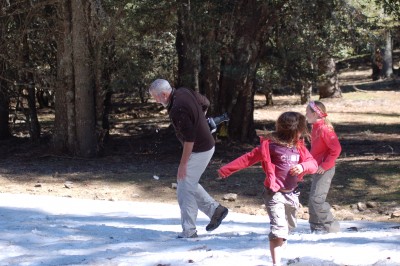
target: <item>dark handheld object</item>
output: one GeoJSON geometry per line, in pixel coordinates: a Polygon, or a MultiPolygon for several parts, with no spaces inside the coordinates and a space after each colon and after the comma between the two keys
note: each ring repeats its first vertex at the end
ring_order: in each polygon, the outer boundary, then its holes
{"type": "Polygon", "coordinates": [[[211,133],[214,133],[216,130],[218,125],[222,123],[222,122],[229,121],[229,118],[227,113],[225,113],[221,115],[216,117],[211,117],[207,118],[208,124],[210,128],[211,133]]]}

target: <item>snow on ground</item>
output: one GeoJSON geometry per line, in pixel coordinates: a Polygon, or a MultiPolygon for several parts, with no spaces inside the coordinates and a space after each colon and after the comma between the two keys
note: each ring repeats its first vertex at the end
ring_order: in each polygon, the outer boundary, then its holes
{"type": "MultiPolygon", "coordinates": [[[[199,239],[176,239],[177,234],[181,231],[179,209],[178,205],[159,203],[125,202],[100,201],[44,196],[12,194],[0,194],[0,265],[124,265],[147,266],[213,265],[218,266],[230,265],[247,266],[272,265],[268,247],[267,234],[269,230],[268,216],[254,216],[230,212],[220,227],[211,233],[204,231],[209,221],[205,214],[199,213],[198,226],[199,239]]],[[[400,265],[400,224],[378,223],[361,221],[341,222],[342,233],[318,235],[309,232],[307,221],[299,220],[299,227],[290,235],[283,263],[287,265],[400,265]]]]}

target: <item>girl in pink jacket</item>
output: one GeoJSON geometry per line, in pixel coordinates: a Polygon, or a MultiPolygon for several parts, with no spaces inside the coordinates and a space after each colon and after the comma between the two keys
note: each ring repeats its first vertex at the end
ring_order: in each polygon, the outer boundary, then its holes
{"type": "Polygon", "coordinates": [[[306,116],[308,123],[312,124],[311,143],[311,153],[318,163],[318,170],[312,177],[312,182],[310,192],[308,205],[310,218],[309,219],[310,228],[312,232],[331,233],[340,232],[340,224],[335,220],[331,211],[331,206],[326,202],[326,198],[329,191],[330,185],[335,172],[335,163],[341,151],[341,146],[333,127],[327,118],[327,114],[326,109],[322,102],[316,101],[315,102],[311,101],[306,108],[306,116]]]}
{"type": "Polygon", "coordinates": [[[270,228],[269,239],[271,256],[274,265],[280,265],[282,253],[282,249],[288,236],[289,230],[297,227],[296,216],[297,210],[299,207],[299,192],[297,188],[298,184],[302,179],[305,174],[313,174],[317,169],[317,163],[304,145],[303,137],[307,136],[307,124],[305,116],[296,112],[286,112],[280,115],[276,123],[276,131],[271,133],[264,138],[260,138],[260,145],[249,152],[220,168],[218,172],[220,178],[225,178],[238,171],[260,162],[265,173],[263,198],[270,221],[270,228]]]}

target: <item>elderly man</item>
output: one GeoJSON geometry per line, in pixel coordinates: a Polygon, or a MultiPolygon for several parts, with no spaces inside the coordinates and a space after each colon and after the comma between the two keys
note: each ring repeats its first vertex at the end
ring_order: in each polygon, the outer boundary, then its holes
{"type": "Polygon", "coordinates": [[[196,222],[198,211],[199,210],[206,214],[210,219],[210,223],[205,227],[207,231],[215,230],[221,223],[228,213],[228,209],[222,206],[211,197],[199,183],[200,178],[210,161],[215,149],[215,142],[209,128],[205,114],[210,103],[206,97],[198,93],[186,88],[173,89],[167,80],[161,79],[157,79],[150,85],[149,92],[156,102],[161,104],[167,108],[169,116],[175,129],[176,135],[184,147],[177,173],[177,197],[181,212],[181,223],[183,231],[178,236],[178,238],[197,238],[196,222]]]}

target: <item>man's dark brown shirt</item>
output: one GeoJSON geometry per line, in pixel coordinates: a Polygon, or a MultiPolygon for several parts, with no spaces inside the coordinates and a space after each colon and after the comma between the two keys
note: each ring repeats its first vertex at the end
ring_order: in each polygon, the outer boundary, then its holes
{"type": "Polygon", "coordinates": [[[205,113],[210,103],[206,97],[196,92],[186,88],[180,88],[172,91],[170,103],[168,107],[168,112],[178,138],[182,142],[194,142],[193,152],[202,152],[210,150],[215,144],[215,142],[209,128],[205,113]]]}

